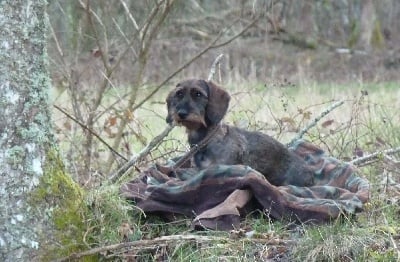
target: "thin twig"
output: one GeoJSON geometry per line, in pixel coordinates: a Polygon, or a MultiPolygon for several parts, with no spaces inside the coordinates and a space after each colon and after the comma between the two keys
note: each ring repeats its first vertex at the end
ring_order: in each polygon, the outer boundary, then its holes
{"type": "Polygon", "coordinates": [[[218,48],[226,45],[230,43],[241,36],[244,32],[245,32],[250,28],[256,24],[261,17],[262,16],[258,16],[244,28],[238,33],[226,41],[213,46],[212,49],[218,48]]]}
{"type": "Polygon", "coordinates": [[[91,134],[96,137],[99,141],[105,145],[108,149],[121,158],[126,161],[129,161],[125,157],[120,154],[114,149],[104,140],[95,132],[85,125],[78,120],[63,109],[56,105],[53,105],[53,106],[65,115],[91,134]]]}
{"type": "Polygon", "coordinates": [[[224,54],[221,54],[217,56],[213,63],[211,67],[210,72],[207,79],[208,81],[212,80],[214,75],[215,75],[216,70],[216,66],[219,64],[221,59],[223,58],[224,54]]]}
{"type": "Polygon", "coordinates": [[[132,23],[137,31],[139,31],[140,30],[138,25],[132,14],[129,9],[126,3],[122,0],[120,0],[120,2],[124,8],[124,9],[132,23]]]}
{"type": "Polygon", "coordinates": [[[220,242],[224,241],[225,243],[228,239],[227,238],[219,237],[206,236],[196,235],[172,235],[168,236],[164,236],[153,239],[135,241],[116,244],[94,248],[83,252],[71,254],[71,255],[54,261],[58,262],[62,262],[66,261],[77,260],[84,257],[93,255],[105,252],[113,251],[121,249],[143,249],[154,246],[163,245],[167,245],[176,242],[185,241],[208,242],[216,241],[220,242]]]}
{"type": "Polygon", "coordinates": [[[297,140],[301,139],[307,131],[313,127],[325,116],[336,108],[340,106],[345,102],[343,101],[338,101],[325,110],[318,116],[310,123],[299,132],[288,144],[289,146],[294,144],[297,140]]]}
{"type": "Polygon", "coordinates": [[[61,47],[55,32],[53,27],[51,23],[49,23],[49,25],[52,37],[54,39],[56,46],[56,48],[61,57],[64,57],[64,54],[61,47]]]}
{"type": "Polygon", "coordinates": [[[100,38],[98,34],[98,32],[92,18],[93,16],[101,26],[103,29],[105,35],[104,38],[105,42],[107,38],[106,35],[106,28],[104,24],[101,20],[99,16],[94,12],[90,6],[90,1],[88,0],[85,5],[82,0],[78,0],[81,6],[86,12],[89,24],[94,35],[94,39],[95,41],[100,54],[101,54],[100,58],[101,58],[103,63],[106,70],[107,71],[109,71],[109,63],[106,61],[108,60],[105,53],[103,48],[100,42],[100,38]]]}
{"type": "Polygon", "coordinates": [[[389,149],[373,153],[366,156],[360,157],[353,160],[348,163],[355,165],[360,165],[366,162],[369,162],[381,158],[379,157],[383,157],[385,155],[391,155],[400,152],[400,147],[396,147],[398,148],[390,149],[389,149]]]}
{"type": "Polygon", "coordinates": [[[143,160],[145,156],[147,156],[153,148],[157,146],[169,133],[173,128],[175,126],[170,125],[165,128],[165,129],[161,134],[153,138],[151,142],[135,156],[131,159],[115,172],[115,173],[111,174],[109,179],[111,183],[115,183],[120,177],[130,170],[130,168],[134,166],[137,162],[139,162],[143,160]]]}

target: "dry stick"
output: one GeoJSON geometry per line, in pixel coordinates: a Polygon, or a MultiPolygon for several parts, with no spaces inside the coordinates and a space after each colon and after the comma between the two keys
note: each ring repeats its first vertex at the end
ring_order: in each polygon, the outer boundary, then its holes
{"type": "Polygon", "coordinates": [[[373,153],[363,157],[357,158],[349,162],[350,164],[357,165],[363,164],[363,163],[379,159],[381,156],[386,155],[391,155],[400,152],[400,147],[396,147],[398,148],[390,149],[389,149],[373,153]]]}
{"type": "Polygon", "coordinates": [[[318,117],[314,118],[314,120],[301,130],[288,144],[289,146],[293,145],[296,141],[302,138],[307,131],[313,127],[325,116],[336,108],[340,106],[345,102],[343,101],[338,101],[322,112],[321,113],[318,117]]]}
{"type": "Polygon", "coordinates": [[[158,145],[169,133],[173,128],[174,126],[170,125],[172,126],[167,126],[163,132],[159,135],[153,138],[151,142],[142,150],[139,153],[126,163],[114,173],[110,175],[110,181],[111,183],[115,183],[121,176],[127,172],[138,162],[143,161],[144,157],[148,155],[152,149],[158,145]]]}
{"type": "Polygon", "coordinates": [[[122,4],[125,11],[128,15],[129,18],[133,24],[136,30],[138,31],[140,30],[138,25],[135,19],[129,9],[126,3],[122,0],[120,0],[121,5],[122,4]]]}
{"type": "Polygon", "coordinates": [[[52,37],[54,39],[56,46],[56,48],[61,57],[64,57],[64,53],[63,53],[62,49],[55,32],[53,27],[51,23],[49,23],[49,25],[52,37]]]}
{"type": "Polygon", "coordinates": [[[207,79],[208,81],[212,80],[214,75],[215,75],[216,70],[216,66],[220,63],[220,61],[223,57],[225,55],[221,54],[217,56],[213,63],[211,67],[210,72],[207,79]]]}
{"type": "Polygon", "coordinates": [[[111,151],[115,154],[119,156],[121,158],[126,161],[129,161],[125,157],[120,154],[114,149],[105,141],[95,132],[88,127],[84,124],[82,123],[74,117],[58,106],[57,105],[53,105],[53,106],[72,120],[84,129],[86,130],[94,136],[101,142],[111,151]]]}
{"type": "Polygon", "coordinates": [[[141,240],[110,245],[91,249],[83,252],[71,254],[71,255],[54,261],[58,262],[62,262],[66,261],[77,260],[84,257],[94,255],[103,252],[111,251],[121,249],[138,249],[147,248],[153,246],[155,247],[161,245],[167,245],[171,242],[187,241],[206,242],[216,241],[221,242],[226,242],[227,240],[226,238],[220,237],[202,236],[196,235],[172,235],[168,236],[164,236],[153,239],[145,240],[141,240]]]}

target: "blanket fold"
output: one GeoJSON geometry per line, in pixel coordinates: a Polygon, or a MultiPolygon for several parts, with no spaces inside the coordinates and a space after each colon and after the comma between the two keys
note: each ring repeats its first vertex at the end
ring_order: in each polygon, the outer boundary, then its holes
{"type": "Polygon", "coordinates": [[[145,212],[154,212],[167,214],[176,213],[194,217],[192,228],[207,228],[217,230],[224,230],[237,229],[240,225],[240,218],[258,207],[274,219],[284,219],[295,220],[303,223],[310,222],[321,223],[337,218],[343,213],[350,214],[360,211],[369,198],[369,185],[368,181],[358,176],[355,167],[331,157],[325,155],[321,149],[310,143],[304,141],[300,141],[288,148],[303,158],[315,174],[315,184],[310,187],[284,186],[275,186],[269,183],[263,175],[247,166],[239,165],[220,165],[201,170],[191,169],[180,169],[175,177],[169,177],[165,170],[156,166],[151,167],[141,174],[134,180],[122,185],[121,192],[127,199],[135,201],[136,205],[145,212]]]}

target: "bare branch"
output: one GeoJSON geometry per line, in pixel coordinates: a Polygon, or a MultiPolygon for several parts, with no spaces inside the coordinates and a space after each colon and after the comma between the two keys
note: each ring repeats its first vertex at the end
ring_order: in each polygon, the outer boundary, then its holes
{"type": "Polygon", "coordinates": [[[148,43],[147,46],[145,46],[146,51],[145,51],[147,54],[147,50],[150,48],[150,44],[159,31],[164,21],[170,12],[172,6],[175,0],[167,0],[163,9],[161,13],[160,17],[156,23],[152,28],[148,35],[149,35],[147,40],[146,43],[148,43]]]}
{"type": "Polygon", "coordinates": [[[400,147],[396,147],[398,148],[390,149],[389,149],[373,153],[363,157],[357,158],[349,162],[351,164],[356,165],[360,165],[367,162],[374,162],[385,155],[390,155],[395,154],[400,152],[400,147]]]}
{"type": "Polygon", "coordinates": [[[216,67],[220,62],[220,61],[223,57],[225,55],[221,54],[214,60],[214,61],[211,67],[210,72],[207,79],[208,81],[212,80],[214,75],[215,75],[216,67]]]}
{"type": "Polygon", "coordinates": [[[340,106],[345,102],[343,101],[338,101],[325,110],[318,116],[310,123],[299,132],[288,144],[289,146],[296,142],[298,140],[302,138],[306,132],[316,125],[321,119],[336,108],[340,106]]]}
{"type": "MultiPolygon", "coordinates": [[[[142,43],[143,45],[144,43],[144,38],[147,32],[147,31],[156,15],[158,12],[160,7],[163,2],[164,1],[161,1],[157,3],[155,7],[153,7],[153,8],[148,16],[145,21],[143,25],[140,29],[139,32],[139,36],[142,43]]],[[[143,46],[142,47],[143,49],[143,46]]]]}
{"type": "Polygon", "coordinates": [[[95,132],[88,127],[84,124],[82,123],[74,117],[58,106],[57,105],[53,105],[53,106],[72,120],[84,129],[94,136],[102,143],[111,151],[115,154],[119,156],[121,158],[126,161],[128,161],[125,157],[120,154],[114,149],[105,141],[95,132]]]}
{"type": "Polygon", "coordinates": [[[161,245],[166,245],[175,244],[175,242],[189,241],[202,242],[211,242],[216,241],[220,242],[223,241],[225,242],[229,240],[228,238],[220,237],[207,236],[195,235],[172,235],[168,236],[164,236],[153,239],[135,241],[116,244],[95,248],[79,253],[75,253],[67,257],[62,258],[54,261],[61,262],[75,260],[88,256],[98,254],[104,252],[122,249],[131,250],[138,250],[145,249],[150,247],[154,247],[161,245]]]}
{"type": "Polygon", "coordinates": [[[226,45],[230,43],[236,39],[241,36],[250,28],[256,24],[261,17],[262,16],[258,16],[238,33],[237,34],[226,41],[219,44],[215,45],[212,46],[212,49],[218,48],[226,45]]]}
{"type": "Polygon", "coordinates": [[[128,15],[129,19],[133,22],[132,23],[137,31],[139,31],[139,27],[136,21],[130,11],[127,5],[124,0],[120,0],[120,2],[123,6],[125,11],[128,15]]]}
{"type": "Polygon", "coordinates": [[[89,23],[94,34],[94,38],[96,42],[97,47],[99,50],[103,64],[107,71],[109,71],[109,64],[107,61],[106,53],[104,51],[101,44],[100,43],[100,39],[92,18],[93,17],[95,17],[97,21],[103,28],[104,34],[105,34],[104,39],[105,40],[107,39],[105,26],[102,22],[99,16],[91,9],[89,0],[87,1],[86,6],[83,2],[83,0],[79,0],[79,2],[84,9],[85,9],[89,23]]]}
{"type": "Polygon", "coordinates": [[[64,57],[64,54],[61,47],[57,37],[55,33],[54,29],[51,23],[49,23],[51,34],[53,39],[54,39],[57,49],[58,53],[59,53],[60,57],[64,57]]]}
{"type": "Polygon", "coordinates": [[[153,148],[157,146],[169,133],[172,130],[174,126],[170,125],[168,125],[161,134],[153,138],[151,142],[135,156],[121,167],[115,173],[111,174],[109,179],[111,183],[115,183],[120,177],[126,173],[134,166],[139,162],[143,160],[150,152],[153,148]]]}

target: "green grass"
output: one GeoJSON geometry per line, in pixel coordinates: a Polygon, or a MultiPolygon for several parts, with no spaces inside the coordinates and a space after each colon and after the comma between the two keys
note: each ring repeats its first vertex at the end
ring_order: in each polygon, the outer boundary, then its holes
{"type": "MultiPolygon", "coordinates": [[[[164,245],[151,247],[141,250],[132,251],[138,261],[160,260],[179,261],[266,261],[271,258],[277,261],[397,261],[400,255],[393,245],[400,246],[400,229],[398,225],[400,218],[400,189],[381,181],[389,177],[396,183],[400,182],[400,166],[395,162],[388,162],[382,158],[380,161],[361,167],[359,172],[371,182],[371,198],[364,211],[354,217],[345,217],[327,224],[317,226],[301,225],[288,225],[282,221],[272,221],[266,216],[256,213],[244,219],[243,228],[252,232],[252,237],[241,236],[241,232],[189,232],[190,219],[179,217],[173,224],[154,216],[147,216],[119,196],[118,185],[92,188],[87,202],[92,214],[86,220],[87,230],[85,235],[88,248],[92,248],[122,242],[120,228],[124,223],[130,225],[129,241],[143,240],[172,235],[196,234],[200,236],[222,237],[225,241],[171,241],[164,245]]],[[[346,103],[331,112],[308,131],[304,138],[318,145],[331,155],[345,161],[353,160],[355,148],[366,154],[400,146],[400,89],[397,83],[365,84],[355,83],[350,85],[314,84],[307,86],[267,86],[263,84],[248,86],[231,86],[227,87],[232,96],[230,108],[225,122],[253,130],[260,130],[278,139],[284,143],[288,142],[304,127],[324,110],[336,101],[342,100],[346,103]]],[[[163,103],[168,90],[162,90],[157,96],[135,112],[129,134],[125,138],[130,147],[131,153],[137,152],[166,126],[165,119],[166,109],[163,103]],[[140,140],[137,135],[133,135],[133,131],[145,139],[140,140]]],[[[153,150],[150,156],[139,166],[143,168],[153,161],[162,162],[171,157],[182,153],[186,148],[184,128],[175,128],[162,144],[153,150]]],[[[107,150],[103,145],[96,144],[99,154],[95,166],[101,170],[107,150]]],[[[103,254],[98,257],[108,261],[123,260],[123,253],[106,258],[109,254],[103,254]]],[[[115,92],[122,95],[125,90],[109,91],[107,103],[111,103],[116,96],[115,92]]],[[[115,109],[105,113],[101,123],[123,107],[122,104],[115,109]]],[[[82,134],[74,133],[72,137],[75,141],[74,146],[79,146],[79,140],[82,134]]],[[[112,142],[99,124],[98,133],[112,142]]],[[[62,127],[65,119],[59,118],[57,126],[62,127]]],[[[64,140],[63,149],[68,151],[68,142],[64,140]]],[[[137,175],[134,171],[125,181],[137,175]]]]}
{"type": "Polygon", "coordinates": [[[331,224],[321,226],[309,227],[305,228],[305,234],[293,250],[293,256],[296,261],[391,261],[395,260],[393,250],[389,248],[387,237],[384,232],[378,232],[373,228],[355,224],[351,220],[343,222],[334,222],[331,224]]]}

